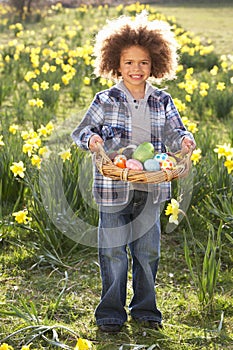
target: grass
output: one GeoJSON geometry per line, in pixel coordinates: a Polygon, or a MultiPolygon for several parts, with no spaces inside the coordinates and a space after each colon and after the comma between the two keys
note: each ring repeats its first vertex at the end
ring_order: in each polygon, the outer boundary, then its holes
{"type": "MultiPolygon", "coordinates": [[[[44,264],[35,265],[36,259],[35,252],[27,250],[24,246],[12,245],[10,237],[7,242],[2,242],[1,247],[0,261],[2,266],[1,270],[0,319],[2,326],[0,333],[0,339],[9,334],[14,330],[31,325],[57,326],[60,341],[74,347],[77,336],[91,340],[97,349],[118,350],[124,344],[131,344],[146,345],[145,349],[155,344],[154,349],[173,350],[208,349],[231,349],[232,333],[231,326],[233,318],[232,306],[231,283],[224,283],[224,294],[219,287],[215,302],[215,314],[209,315],[201,309],[184,260],[183,243],[179,232],[162,235],[162,254],[157,283],[157,291],[158,305],[163,312],[164,320],[164,330],[159,332],[139,327],[129,319],[120,334],[111,336],[99,333],[94,321],[94,310],[98,303],[101,291],[97,252],[91,249],[74,252],[79,261],[74,266],[70,265],[67,269],[55,267],[44,264]],[[66,332],[58,327],[63,327],[73,332],[66,332]],[[3,310],[11,313],[5,317],[3,310]],[[225,317],[222,325],[221,316],[225,317]],[[16,306],[18,312],[14,314],[16,306]]],[[[23,342],[30,341],[30,335],[26,331],[8,340],[16,349],[20,349],[19,345],[23,342]]],[[[38,349],[52,349],[56,348],[41,340],[34,343],[38,349]]],[[[131,271],[129,271],[128,296],[128,304],[132,295],[131,278],[131,271]]],[[[230,271],[222,271],[222,279],[229,282],[230,271]]]]}
{"type": "Polygon", "coordinates": [[[179,24],[187,30],[193,32],[201,37],[203,37],[211,39],[218,54],[233,54],[232,28],[233,6],[229,3],[220,2],[219,4],[212,3],[208,5],[204,2],[196,4],[190,4],[186,2],[175,4],[165,4],[163,5],[159,4],[153,5],[156,9],[167,16],[175,16],[179,24]]]}

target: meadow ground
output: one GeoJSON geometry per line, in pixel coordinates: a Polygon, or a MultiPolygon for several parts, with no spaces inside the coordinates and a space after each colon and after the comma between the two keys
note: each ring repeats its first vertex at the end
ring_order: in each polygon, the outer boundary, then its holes
{"type": "Polygon", "coordinates": [[[179,4],[175,6],[171,4],[165,5],[158,4],[153,5],[156,9],[167,16],[175,16],[179,24],[187,30],[191,31],[203,38],[203,37],[211,39],[213,42],[216,52],[220,54],[233,54],[233,42],[232,38],[233,32],[232,24],[233,12],[233,4],[219,2],[219,4],[205,5],[207,4],[190,5],[184,2],[183,4],[179,4]]]}

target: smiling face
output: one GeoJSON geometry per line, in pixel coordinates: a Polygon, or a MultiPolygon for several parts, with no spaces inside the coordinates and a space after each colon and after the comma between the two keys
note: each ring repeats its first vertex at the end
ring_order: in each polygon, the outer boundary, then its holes
{"type": "Polygon", "coordinates": [[[123,50],[121,54],[119,71],[121,74],[125,85],[131,93],[134,92],[144,91],[146,81],[150,75],[151,71],[151,59],[149,55],[148,51],[139,46],[132,46],[123,50]]]}

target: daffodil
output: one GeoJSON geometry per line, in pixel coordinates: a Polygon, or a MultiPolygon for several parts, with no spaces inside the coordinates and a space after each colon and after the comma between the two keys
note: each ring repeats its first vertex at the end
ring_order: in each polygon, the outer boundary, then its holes
{"type": "Polygon", "coordinates": [[[10,169],[13,173],[15,177],[18,176],[22,178],[24,178],[25,174],[24,173],[26,170],[25,166],[24,168],[24,163],[21,161],[20,160],[17,164],[17,162],[13,162],[13,164],[14,165],[10,166],[10,169]]]}
{"type": "Polygon", "coordinates": [[[45,147],[41,147],[38,151],[38,153],[41,157],[42,156],[48,153],[49,151],[48,147],[44,146],[45,147]]]}
{"type": "Polygon", "coordinates": [[[19,126],[15,124],[11,124],[13,125],[10,125],[9,130],[9,132],[13,134],[14,136],[19,128],[19,126]]]}
{"type": "Polygon", "coordinates": [[[54,129],[54,126],[52,122],[51,121],[47,123],[45,127],[47,131],[47,134],[50,135],[54,129]]]}
{"type": "Polygon", "coordinates": [[[84,77],[83,81],[84,85],[90,85],[91,79],[88,77],[84,77]]]}
{"type": "Polygon", "coordinates": [[[210,71],[210,74],[214,76],[216,76],[218,72],[219,69],[218,66],[215,65],[210,71]]]}
{"type": "Polygon", "coordinates": [[[186,106],[185,103],[183,103],[180,99],[176,98],[174,98],[174,103],[176,106],[179,112],[182,112],[186,110],[186,106]]]}
{"type": "Polygon", "coordinates": [[[54,91],[59,91],[60,89],[60,84],[56,83],[52,86],[52,87],[54,91]]]}
{"type": "Polygon", "coordinates": [[[40,86],[37,82],[33,82],[32,87],[33,90],[38,91],[39,91],[40,87],[40,86]]]}
{"type": "Polygon", "coordinates": [[[21,349],[22,350],[32,350],[30,348],[30,344],[28,345],[23,345],[21,349]]]}
{"type": "Polygon", "coordinates": [[[74,350],[91,350],[92,348],[92,344],[89,340],[81,338],[79,338],[75,347],[74,346],[74,350]]]}
{"type": "Polygon", "coordinates": [[[174,223],[174,224],[178,225],[178,215],[180,210],[179,209],[179,202],[174,199],[171,199],[171,203],[169,203],[165,211],[165,215],[170,215],[169,220],[170,223],[174,223]]]}
{"type": "Polygon", "coordinates": [[[49,89],[49,82],[45,81],[42,81],[40,85],[40,88],[43,90],[45,90],[49,89]]]}
{"type": "Polygon", "coordinates": [[[39,169],[41,168],[41,164],[42,160],[38,155],[33,155],[31,159],[31,161],[32,165],[37,167],[39,169]]]}
{"type": "Polygon", "coordinates": [[[233,149],[230,144],[223,143],[225,144],[221,145],[217,145],[217,148],[214,149],[214,152],[218,154],[218,159],[220,159],[222,157],[227,157],[225,158],[232,157],[233,157],[233,149]]]}
{"type": "Polygon", "coordinates": [[[232,171],[233,173],[233,159],[227,159],[224,163],[224,165],[227,169],[229,175],[232,171]]]}
{"type": "Polygon", "coordinates": [[[0,146],[4,146],[5,144],[3,141],[3,135],[0,135],[0,146]]]}
{"type": "Polygon", "coordinates": [[[226,86],[225,87],[225,82],[218,82],[217,86],[216,87],[217,90],[220,91],[221,91],[225,90],[226,86]]]}
{"type": "Polygon", "coordinates": [[[41,127],[36,131],[38,132],[40,136],[42,136],[46,137],[48,133],[48,131],[46,127],[42,124],[41,123],[41,127]]]}
{"type": "Polygon", "coordinates": [[[195,133],[198,131],[197,124],[194,122],[188,122],[187,127],[190,132],[194,134],[195,133]]]}
{"type": "Polygon", "coordinates": [[[13,350],[13,347],[7,344],[8,343],[4,343],[0,345],[0,350],[13,350]]]}
{"type": "Polygon", "coordinates": [[[70,148],[67,150],[65,150],[59,153],[58,153],[63,161],[64,162],[67,160],[71,160],[71,152],[70,148]]]}
{"type": "Polygon", "coordinates": [[[202,156],[201,155],[201,149],[195,149],[192,154],[191,157],[191,159],[194,165],[196,165],[200,160],[202,156]]]}
{"type": "MultiPolygon", "coordinates": [[[[15,217],[15,221],[20,224],[28,224],[32,219],[32,218],[28,216],[28,210],[25,209],[17,212],[15,212],[11,215],[15,217]]],[[[1,347],[0,349],[1,350],[1,347]]]]}
{"type": "Polygon", "coordinates": [[[31,157],[33,150],[33,145],[29,143],[26,143],[24,144],[22,149],[23,153],[27,153],[29,157],[31,157]]]}

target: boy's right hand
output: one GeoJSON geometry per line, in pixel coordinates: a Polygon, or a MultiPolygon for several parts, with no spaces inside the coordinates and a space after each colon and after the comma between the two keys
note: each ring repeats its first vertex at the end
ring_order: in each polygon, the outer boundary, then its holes
{"type": "Polygon", "coordinates": [[[97,152],[98,150],[98,145],[96,144],[100,143],[102,146],[104,143],[104,142],[102,138],[97,134],[95,134],[91,136],[89,142],[89,148],[91,152],[97,152]]]}

